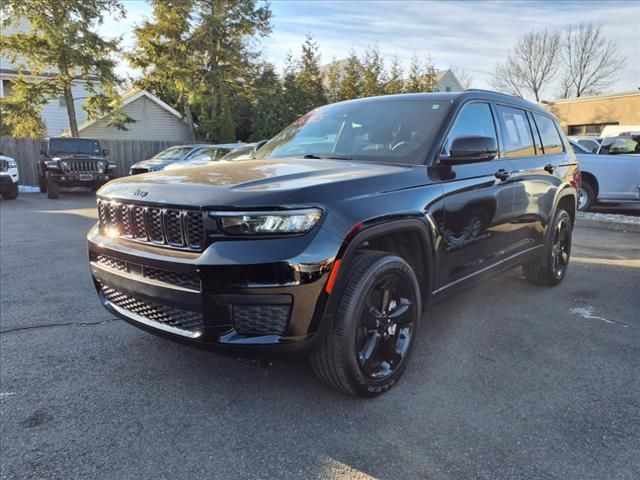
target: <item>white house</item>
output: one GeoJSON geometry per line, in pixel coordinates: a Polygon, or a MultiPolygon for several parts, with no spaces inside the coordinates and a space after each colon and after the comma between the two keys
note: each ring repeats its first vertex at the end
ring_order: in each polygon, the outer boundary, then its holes
{"type": "Polygon", "coordinates": [[[449,69],[445,70],[437,71],[436,78],[436,86],[434,90],[436,92],[460,92],[464,90],[464,89],[453,72],[449,69]]]}
{"type": "Polygon", "coordinates": [[[95,120],[87,121],[79,125],[79,133],[81,137],[104,139],[151,140],[160,140],[180,142],[187,142],[191,141],[189,129],[181,114],[170,106],[152,94],[144,90],[134,90],[122,96],[121,111],[135,121],[125,125],[127,130],[120,130],[107,124],[109,120],[109,114],[95,120]]]}

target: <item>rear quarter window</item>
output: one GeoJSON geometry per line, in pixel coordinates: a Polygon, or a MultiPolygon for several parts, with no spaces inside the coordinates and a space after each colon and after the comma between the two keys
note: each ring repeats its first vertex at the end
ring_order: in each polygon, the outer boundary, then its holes
{"type": "Polygon", "coordinates": [[[561,138],[554,121],[550,118],[543,115],[534,114],[534,119],[540,135],[544,152],[545,155],[563,153],[564,149],[561,138]]]}

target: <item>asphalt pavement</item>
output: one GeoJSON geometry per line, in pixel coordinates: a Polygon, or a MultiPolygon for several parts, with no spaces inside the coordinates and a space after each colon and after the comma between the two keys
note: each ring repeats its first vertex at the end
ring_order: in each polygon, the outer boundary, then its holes
{"type": "Polygon", "coordinates": [[[282,362],[270,366],[196,350],[147,334],[111,316],[100,306],[90,280],[84,235],[95,221],[95,202],[90,194],[63,194],[61,200],[49,201],[43,194],[23,194],[15,201],[0,201],[0,477],[4,479],[175,479],[179,478],[394,479],[640,479],[640,234],[575,228],[573,258],[566,280],[555,289],[529,285],[517,270],[488,281],[430,309],[424,317],[409,368],[398,386],[375,400],[360,400],[332,391],[316,380],[305,361],[282,362]]]}

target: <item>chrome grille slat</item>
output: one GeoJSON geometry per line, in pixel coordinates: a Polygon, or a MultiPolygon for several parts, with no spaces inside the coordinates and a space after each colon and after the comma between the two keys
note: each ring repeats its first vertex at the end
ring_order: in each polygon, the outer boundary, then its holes
{"type": "Polygon", "coordinates": [[[98,199],[98,218],[101,229],[112,228],[122,237],[169,247],[199,251],[203,249],[206,240],[205,217],[203,211],[175,208],[163,208],[151,205],[147,206],[122,202],[98,199]]]}

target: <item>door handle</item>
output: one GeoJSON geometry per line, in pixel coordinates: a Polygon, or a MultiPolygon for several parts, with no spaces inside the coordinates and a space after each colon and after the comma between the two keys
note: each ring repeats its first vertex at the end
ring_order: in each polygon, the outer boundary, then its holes
{"type": "Polygon", "coordinates": [[[513,172],[502,169],[500,169],[494,173],[495,177],[500,180],[503,181],[507,180],[512,174],[512,173],[513,172]]]}
{"type": "Polygon", "coordinates": [[[548,172],[549,173],[554,173],[554,172],[557,167],[556,165],[553,165],[549,163],[550,164],[548,164],[544,166],[544,170],[548,172]]]}

